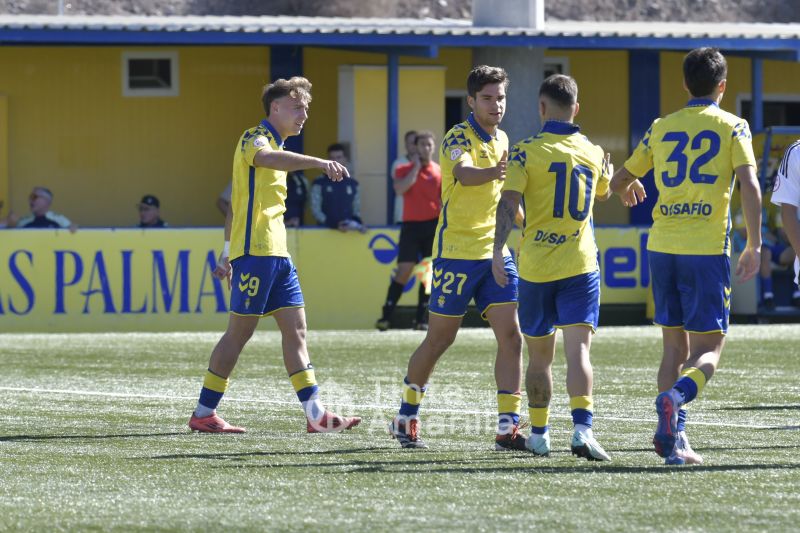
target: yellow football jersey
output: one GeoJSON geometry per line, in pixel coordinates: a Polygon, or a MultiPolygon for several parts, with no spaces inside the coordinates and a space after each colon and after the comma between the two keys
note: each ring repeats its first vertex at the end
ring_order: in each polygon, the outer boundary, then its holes
{"type": "Polygon", "coordinates": [[[254,157],[260,150],[283,150],[283,140],[268,121],[264,120],[258,126],[246,130],[241,137],[234,153],[231,206],[233,213],[231,232],[230,260],[244,255],[289,257],[286,241],[286,232],[283,220],[287,193],[286,178],[287,173],[283,171],[254,166],[254,157]]]}
{"type": "Polygon", "coordinates": [[[514,145],[510,151],[507,178],[503,189],[522,193],[525,212],[525,226],[519,252],[518,268],[520,277],[528,281],[540,283],[558,280],[598,270],[597,251],[592,224],[592,210],[596,194],[602,196],[608,192],[610,178],[602,147],[593,144],[579,132],[579,126],[570,123],[549,121],[544,124],[540,133],[514,145]]]}
{"type": "Polygon", "coordinates": [[[756,166],[749,126],[745,120],[720,109],[713,101],[705,99],[692,99],[684,108],[661,119],[656,119],[624,166],[632,174],[643,177],[652,167],[659,195],[657,203],[653,210],[653,223],[648,242],[648,250],[672,254],[705,255],[730,254],[730,212],[729,208],[735,168],[745,165],[756,166]]]}
{"type": "Polygon", "coordinates": [[[454,126],[445,136],[441,146],[440,164],[442,176],[442,209],[437,227],[433,250],[436,257],[475,260],[492,258],[496,210],[502,188],[502,181],[496,180],[476,186],[464,186],[454,177],[453,168],[460,163],[480,168],[494,167],[500,160],[504,151],[508,151],[508,139],[505,133],[498,129],[494,137],[484,130],[470,114],[467,120],[454,126]]]}

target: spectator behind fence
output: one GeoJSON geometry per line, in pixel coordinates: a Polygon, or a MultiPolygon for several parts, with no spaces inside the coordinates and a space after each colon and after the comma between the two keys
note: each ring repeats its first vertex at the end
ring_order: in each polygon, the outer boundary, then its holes
{"type": "MultiPolygon", "coordinates": [[[[324,174],[315,180],[312,186],[312,212],[317,221],[321,225],[344,232],[357,230],[363,233],[367,231],[360,217],[360,202],[359,185],[357,181],[349,176],[337,182],[331,180],[324,174]]],[[[344,145],[336,143],[328,147],[328,158],[346,167],[348,162],[344,145]]]]}
{"type": "MultiPolygon", "coordinates": [[[[381,317],[376,323],[376,328],[381,331],[387,330],[391,325],[391,320],[396,306],[411,275],[415,264],[424,258],[430,257],[441,207],[441,188],[442,178],[440,166],[432,160],[436,147],[435,138],[433,132],[421,132],[416,135],[416,148],[410,162],[396,168],[394,176],[394,189],[399,198],[403,198],[403,214],[398,247],[397,270],[390,284],[383,307],[381,317]]],[[[421,330],[427,330],[427,313],[429,296],[423,283],[420,283],[414,328],[421,330]]]]}
{"type": "Polygon", "coordinates": [[[8,227],[27,228],[59,228],[68,229],[73,233],[77,230],[77,226],[66,217],[50,210],[53,199],[53,193],[46,187],[36,186],[32,191],[29,197],[29,204],[31,213],[17,220],[16,216],[10,214],[8,220],[8,227]]]}
{"type": "Polygon", "coordinates": [[[304,225],[304,216],[306,205],[308,198],[309,185],[307,180],[301,171],[287,173],[287,188],[286,209],[284,216],[284,223],[286,227],[299,227],[304,225]]]}
{"type": "MultiPolygon", "coordinates": [[[[390,183],[395,179],[397,168],[402,165],[405,165],[411,162],[413,157],[417,153],[416,144],[417,131],[409,130],[404,134],[404,142],[406,150],[406,154],[398,157],[392,164],[390,172],[390,183]]],[[[395,198],[395,203],[393,217],[394,223],[401,223],[403,220],[403,204],[404,200],[403,195],[399,194],[395,198]]]]}
{"type": "Polygon", "coordinates": [[[145,195],[138,204],[138,208],[140,221],[137,227],[142,228],[164,228],[168,226],[168,224],[160,218],[160,202],[158,198],[153,195],[145,195]]]}
{"type": "Polygon", "coordinates": [[[223,216],[227,216],[228,210],[230,208],[232,191],[232,182],[229,181],[225,189],[221,192],[216,201],[216,204],[223,216]]]}

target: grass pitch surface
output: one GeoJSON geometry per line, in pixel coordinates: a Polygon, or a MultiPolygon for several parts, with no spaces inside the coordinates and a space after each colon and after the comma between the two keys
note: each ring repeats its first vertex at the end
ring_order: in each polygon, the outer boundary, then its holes
{"type": "Polygon", "coordinates": [[[283,369],[278,333],[258,333],[243,352],[219,411],[229,422],[247,427],[246,435],[193,435],[185,425],[195,404],[208,357],[220,334],[0,335],[0,361],[5,374],[0,389],[0,530],[306,530],[311,527],[336,530],[411,528],[489,531],[540,528],[544,530],[795,530],[800,519],[800,328],[793,326],[732,326],[719,371],[690,411],[688,431],[694,448],[706,458],[703,466],[666,467],[653,451],[655,376],[662,346],[658,328],[601,328],[591,349],[595,372],[595,433],[614,461],[600,464],[572,457],[568,451],[571,432],[563,355],[557,359],[551,420],[553,453],[549,459],[493,450],[495,416],[494,340],[489,329],[464,330],[438,366],[422,407],[422,433],[430,450],[403,450],[387,436],[386,425],[398,407],[400,386],[409,357],[422,338],[419,332],[309,332],[309,345],[325,403],[340,413],[364,416],[361,427],[339,435],[307,435],[301,410],[283,369]]]}

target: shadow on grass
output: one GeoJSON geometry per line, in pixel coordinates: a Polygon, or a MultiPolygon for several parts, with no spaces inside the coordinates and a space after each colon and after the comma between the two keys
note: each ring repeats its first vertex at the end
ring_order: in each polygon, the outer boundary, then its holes
{"type": "MultiPolygon", "coordinates": [[[[794,449],[800,449],[800,445],[772,445],[768,446],[748,445],[749,446],[733,447],[712,447],[714,446],[701,447],[693,446],[694,451],[699,452],[730,451],[734,451],[747,450],[751,451],[758,450],[771,450],[794,449]]],[[[630,453],[645,452],[655,453],[653,447],[648,448],[620,448],[612,449],[609,451],[630,453]]],[[[784,429],[782,428],[769,428],[772,429],[784,429]]]]}
{"type": "Polygon", "coordinates": [[[800,410],[800,404],[777,404],[775,405],[758,405],[746,406],[724,407],[709,408],[708,410],[719,411],[770,411],[793,410],[800,410]]]}
{"type": "Polygon", "coordinates": [[[369,453],[384,451],[388,448],[374,447],[367,448],[356,448],[346,449],[299,451],[258,451],[235,453],[215,453],[158,455],[147,458],[160,460],[169,459],[200,459],[223,460],[235,460],[250,457],[291,456],[303,456],[326,455],[348,454],[369,453]]]}
{"type": "Polygon", "coordinates": [[[800,470],[800,464],[780,463],[700,465],[690,466],[667,466],[660,464],[651,466],[602,464],[585,462],[580,465],[560,466],[541,466],[536,463],[543,459],[529,458],[529,462],[520,464],[475,466],[474,461],[454,460],[381,461],[350,461],[342,463],[257,464],[219,465],[214,468],[243,469],[299,469],[312,468],[324,470],[329,469],[340,473],[344,467],[348,473],[427,474],[498,474],[524,471],[526,475],[537,474],[547,475],[580,474],[638,474],[671,475],[678,471],[689,473],[761,471],[766,470],[800,470]],[[420,468],[407,468],[414,465],[420,468]]]}
{"type": "Polygon", "coordinates": [[[141,438],[167,436],[185,435],[185,432],[169,432],[167,433],[150,433],[128,434],[89,435],[22,435],[0,436],[0,442],[40,441],[55,440],[66,440],[73,439],[77,440],[108,439],[141,438]]]}

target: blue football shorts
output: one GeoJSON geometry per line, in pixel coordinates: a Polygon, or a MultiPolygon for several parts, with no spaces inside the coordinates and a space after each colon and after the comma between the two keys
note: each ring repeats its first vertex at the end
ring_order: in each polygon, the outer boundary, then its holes
{"type": "Polygon", "coordinates": [[[519,318],[522,333],[529,337],[545,337],[553,334],[555,329],[576,325],[585,325],[591,327],[594,333],[598,325],[600,300],[600,278],[598,270],[554,281],[537,283],[521,279],[519,283],[519,318]]]}
{"type": "Polygon", "coordinates": [[[682,255],[648,251],[655,306],[654,324],[664,327],[673,328],[681,327],[691,333],[727,333],[729,319],[731,282],[730,267],[730,258],[726,255],[682,255]]]}
{"type": "Polygon", "coordinates": [[[238,315],[251,316],[267,316],[283,308],[304,307],[304,302],[295,266],[289,257],[245,255],[235,259],[232,264],[231,312],[238,315]]]}
{"type": "Polygon", "coordinates": [[[466,313],[469,303],[473,299],[484,320],[486,320],[486,311],[492,306],[518,302],[518,277],[516,265],[512,257],[508,255],[505,259],[505,268],[509,282],[505,287],[501,287],[495,282],[492,272],[492,259],[474,260],[435,258],[433,262],[433,276],[429,312],[437,315],[463,317],[466,313]]]}

